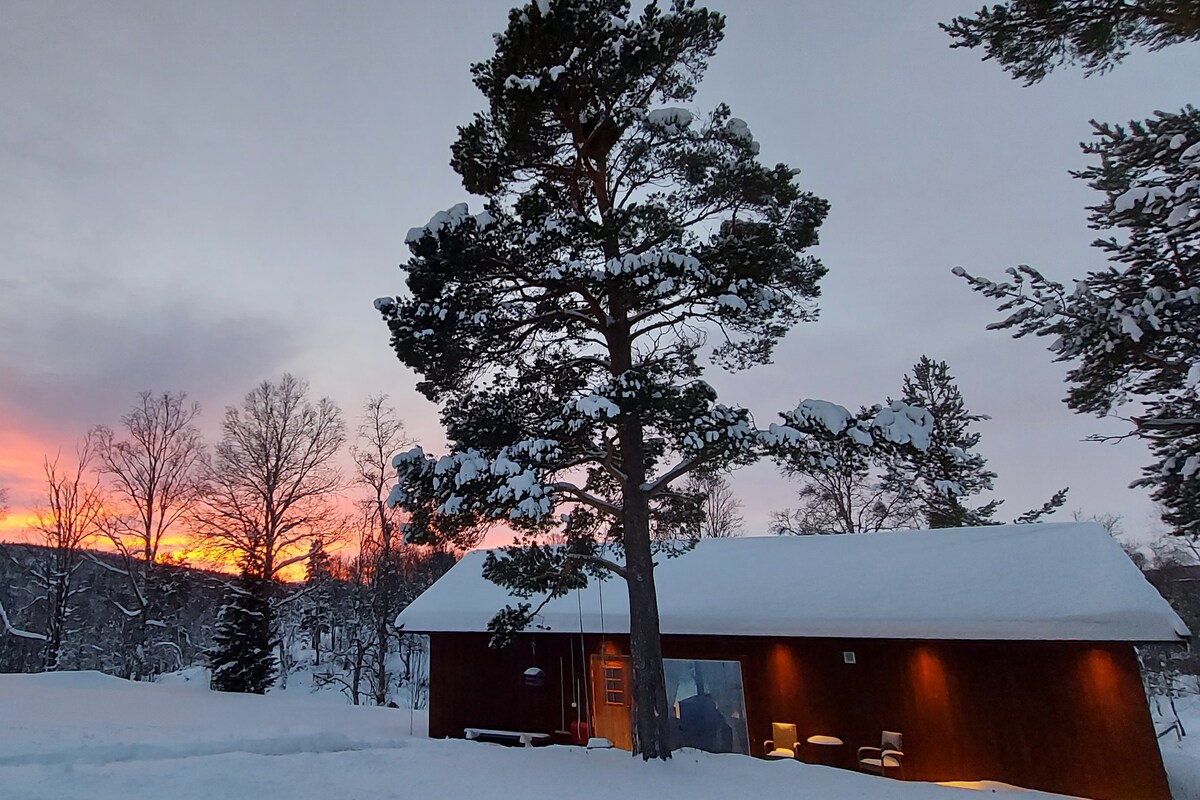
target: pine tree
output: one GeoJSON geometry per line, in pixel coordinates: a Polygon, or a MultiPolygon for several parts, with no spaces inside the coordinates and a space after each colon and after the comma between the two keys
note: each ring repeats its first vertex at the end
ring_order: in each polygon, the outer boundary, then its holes
{"type": "Polygon", "coordinates": [[[273,683],[275,672],[275,659],[272,653],[272,610],[269,594],[270,582],[258,576],[257,570],[244,568],[238,578],[229,584],[219,616],[212,647],[207,655],[211,671],[211,689],[219,691],[264,694],[273,683]]]}
{"type": "Polygon", "coordinates": [[[1001,501],[993,500],[976,508],[969,508],[963,503],[967,498],[993,489],[996,474],[986,468],[986,459],[975,450],[981,435],[969,429],[972,424],[990,418],[968,412],[960,392],[946,362],[933,360],[923,355],[903,381],[902,397],[906,402],[922,404],[934,417],[935,423],[930,449],[915,454],[901,467],[888,476],[891,482],[916,483],[920,509],[926,525],[932,529],[990,524],[1001,501]]]}
{"type": "MultiPolygon", "coordinates": [[[[422,376],[419,389],[440,406],[452,451],[436,460],[417,448],[395,460],[399,484],[390,499],[410,515],[405,534],[409,542],[455,544],[498,519],[519,533],[519,545],[488,557],[484,574],[525,600],[540,592],[557,597],[602,575],[625,577],[629,596],[633,750],[646,758],[669,758],[668,720],[653,569],[656,552],[678,553],[679,526],[695,522],[695,502],[672,485],[697,469],[719,471],[757,458],[759,447],[802,448],[808,437],[785,424],[759,433],[744,408],[720,404],[712,387],[700,380],[699,353],[711,333],[718,336],[713,358],[731,369],[767,362],[775,342],[794,324],[813,319],[823,265],[803,252],[814,244],[828,204],[799,188],[796,171],[783,164],[763,166],[750,128],[723,104],[702,115],[685,108],[723,34],[724,19],[689,0],[674,0],[665,11],[652,2],[634,16],[626,0],[539,0],[511,11],[493,57],[471,68],[489,106],[459,131],[451,163],[469,192],[487,198],[483,212],[472,215],[462,203],[408,233],[407,296],[377,299],[398,358],[422,376]],[[560,548],[539,544],[548,533],[566,542],[560,548]]],[[[492,620],[496,644],[532,621],[538,608],[522,602],[492,620]]],[[[895,437],[921,436],[922,415],[902,409],[883,416],[895,437]]]]}
{"type": "Polygon", "coordinates": [[[1146,438],[1156,460],[1133,485],[1151,488],[1151,496],[1165,507],[1164,519],[1180,534],[1200,535],[1200,364],[1200,111],[1190,106],[1178,113],[1159,112],[1155,117],[1123,127],[1093,122],[1096,140],[1082,147],[1100,163],[1073,174],[1103,194],[1102,202],[1090,208],[1091,227],[1122,234],[1096,240],[1093,245],[1108,257],[1109,267],[1091,272],[1071,290],[1025,265],[1008,269],[1009,280],[996,282],[955,269],[975,290],[1000,301],[999,310],[1011,313],[989,327],[1013,330],[1015,337],[1033,335],[1050,337],[1055,360],[1069,362],[1067,404],[1072,410],[1106,417],[1132,401],[1141,405],[1131,434],[1146,438]]]}
{"type": "Polygon", "coordinates": [[[1006,3],[983,7],[973,16],[961,16],[939,26],[955,40],[951,47],[984,47],[987,59],[994,59],[1015,77],[1029,84],[1039,82],[1059,65],[1081,63],[1088,74],[1107,71],[1124,59],[1132,45],[1156,50],[1178,43],[1200,40],[1200,0],[1012,0],[1006,3]]]}

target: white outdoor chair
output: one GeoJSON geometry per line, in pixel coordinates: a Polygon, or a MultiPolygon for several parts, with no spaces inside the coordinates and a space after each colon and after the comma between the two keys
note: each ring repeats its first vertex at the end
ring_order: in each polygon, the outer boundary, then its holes
{"type": "Polygon", "coordinates": [[[768,758],[798,758],[797,753],[800,747],[797,734],[797,725],[790,723],[783,723],[773,722],[772,727],[773,738],[764,741],[764,750],[768,758]]]}
{"type": "Polygon", "coordinates": [[[857,753],[857,758],[860,771],[883,776],[892,775],[901,776],[902,762],[904,754],[902,750],[902,734],[897,732],[883,731],[881,738],[881,747],[859,747],[857,753]]]}

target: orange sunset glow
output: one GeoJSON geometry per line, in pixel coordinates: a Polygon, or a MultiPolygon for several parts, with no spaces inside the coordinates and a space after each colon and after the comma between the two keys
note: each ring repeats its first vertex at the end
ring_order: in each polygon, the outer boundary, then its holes
{"type": "MultiPolygon", "coordinates": [[[[0,520],[0,542],[39,544],[41,539],[35,528],[45,480],[43,471],[44,459],[60,451],[65,461],[74,456],[70,447],[60,448],[32,435],[6,427],[0,430],[0,485],[10,488],[9,513],[0,520]]],[[[238,571],[234,558],[208,552],[197,543],[182,524],[162,537],[159,555],[185,561],[191,567],[234,574],[238,571]]],[[[305,564],[300,562],[281,569],[277,577],[286,582],[303,581],[305,574],[305,564]]],[[[115,552],[114,546],[101,535],[88,541],[87,548],[103,552],[115,552]]],[[[344,556],[354,554],[354,548],[345,544],[330,546],[329,552],[344,556]]],[[[284,557],[291,557],[304,551],[306,544],[286,553],[284,557]]]]}

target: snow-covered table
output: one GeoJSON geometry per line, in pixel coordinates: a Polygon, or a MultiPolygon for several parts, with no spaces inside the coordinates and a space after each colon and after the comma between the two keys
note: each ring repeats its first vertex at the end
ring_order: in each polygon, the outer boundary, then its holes
{"type": "Polygon", "coordinates": [[[810,736],[806,739],[807,744],[817,746],[812,756],[816,759],[813,763],[829,766],[838,766],[838,750],[844,743],[842,739],[835,736],[818,734],[810,736]]]}
{"type": "Polygon", "coordinates": [[[807,738],[807,743],[815,745],[826,746],[840,746],[844,744],[843,740],[835,736],[823,735],[814,735],[807,738]]]}
{"type": "Polygon", "coordinates": [[[550,739],[550,734],[477,728],[464,728],[464,735],[469,740],[476,740],[481,738],[492,739],[514,740],[526,747],[532,747],[534,741],[541,741],[550,739]]]}

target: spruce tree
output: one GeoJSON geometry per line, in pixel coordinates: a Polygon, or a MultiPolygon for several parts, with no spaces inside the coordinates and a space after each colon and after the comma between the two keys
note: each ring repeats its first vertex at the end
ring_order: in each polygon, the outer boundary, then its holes
{"type": "Polygon", "coordinates": [[[990,419],[986,415],[970,414],[946,362],[932,360],[923,354],[910,373],[903,377],[902,397],[906,402],[920,403],[934,416],[935,422],[930,448],[914,454],[902,469],[895,470],[889,477],[890,482],[916,483],[920,509],[926,525],[932,529],[990,524],[1001,501],[993,500],[975,508],[969,508],[964,501],[970,497],[993,489],[996,473],[986,468],[986,459],[975,450],[981,434],[970,429],[971,424],[990,419]]]}
{"type": "Polygon", "coordinates": [[[251,569],[244,569],[237,579],[229,584],[225,594],[208,660],[211,671],[211,689],[219,691],[263,694],[273,683],[275,672],[275,659],[272,653],[272,610],[269,595],[270,582],[260,577],[251,569]]]}
{"type": "MultiPolygon", "coordinates": [[[[489,555],[484,574],[521,598],[560,596],[597,576],[625,577],[629,598],[633,750],[645,758],[669,758],[669,732],[653,565],[657,553],[678,553],[680,526],[696,522],[694,499],[672,487],[695,470],[719,471],[755,459],[761,447],[804,448],[805,432],[784,425],[757,432],[746,409],[722,404],[702,376],[700,356],[711,336],[715,361],[734,370],[767,362],[776,341],[794,324],[813,319],[823,265],[804,252],[814,244],[828,205],[799,187],[796,169],[761,164],[750,127],[723,104],[704,114],[678,105],[689,102],[723,34],[724,19],[688,0],[648,4],[635,16],[626,0],[540,0],[510,11],[507,29],[495,35],[496,54],[471,69],[488,107],[459,131],[451,163],[468,191],[486,199],[475,215],[462,203],[408,233],[407,295],[377,299],[398,358],[423,377],[418,388],[441,407],[451,453],[436,460],[417,448],[395,460],[398,482],[390,501],[408,513],[408,542],[456,544],[496,520],[517,531],[520,546],[489,555]],[[551,532],[562,547],[541,544],[551,532]]],[[[889,437],[922,437],[927,415],[897,408],[869,423],[889,437]]],[[[499,613],[492,624],[496,644],[534,619],[538,609],[523,601],[499,613]]]]}
{"type": "MultiPolygon", "coordinates": [[[[916,488],[917,504],[926,526],[930,528],[945,528],[1000,524],[994,517],[1003,501],[994,499],[973,507],[967,503],[968,498],[993,490],[996,473],[988,469],[986,458],[976,450],[982,435],[971,428],[975,423],[988,420],[988,415],[970,413],[946,361],[934,361],[924,354],[903,381],[902,399],[907,403],[928,409],[935,421],[930,446],[924,450],[911,450],[893,464],[887,479],[890,485],[916,488]]],[[[1014,521],[1024,523],[1034,522],[1065,504],[1067,489],[1057,491],[1043,506],[1024,513],[1014,521]]]]}
{"type": "Polygon", "coordinates": [[[320,539],[314,539],[311,544],[305,572],[305,585],[302,591],[303,602],[300,625],[302,629],[308,632],[314,655],[314,665],[320,665],[322,634],[331,632],[331,622],[334,588],[334,582],[331,570],[331,559],[320,539]]]}

